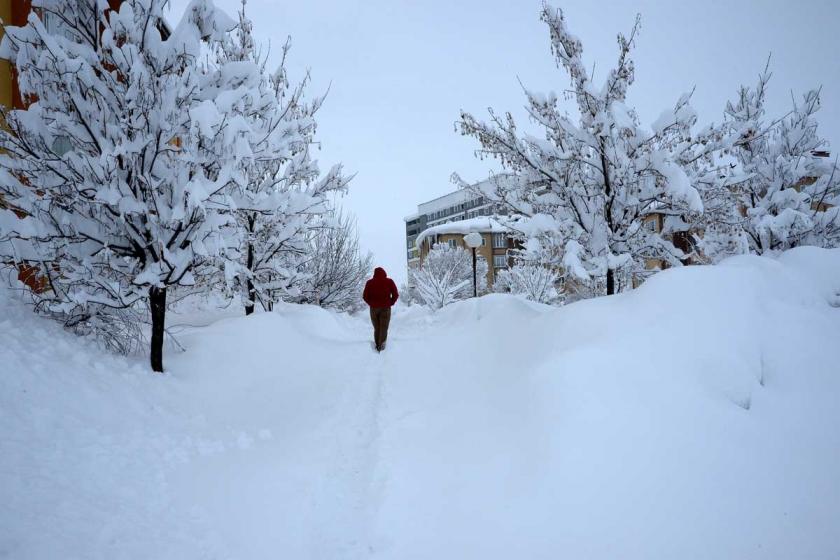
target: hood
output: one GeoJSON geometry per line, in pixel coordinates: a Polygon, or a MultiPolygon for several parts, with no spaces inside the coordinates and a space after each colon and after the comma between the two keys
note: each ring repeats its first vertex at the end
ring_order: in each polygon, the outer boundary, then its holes
{"type": "Polygon", "coordinates": [[[377,279],[382,279],[387,277],[386,271],[382,268],[380,267],[376,267],[378,268],[375,268],[373,277],[377,279]]]}

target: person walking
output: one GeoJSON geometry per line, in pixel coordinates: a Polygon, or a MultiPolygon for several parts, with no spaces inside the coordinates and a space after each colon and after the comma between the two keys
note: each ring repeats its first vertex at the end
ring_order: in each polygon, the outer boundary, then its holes
{"type": "Polygon", "coordinates": [[[399,295],[396,285],[392,279],[388,278],[384,268],[378,267],[374,271],[373,277],[366,282],[363,294],[363,300],[370,306],[370,316],[374,331],[374,341],[377,352],[381,352],[384,348],[387,337],[391,313],[391,307],[397,302],[399,295]]]}

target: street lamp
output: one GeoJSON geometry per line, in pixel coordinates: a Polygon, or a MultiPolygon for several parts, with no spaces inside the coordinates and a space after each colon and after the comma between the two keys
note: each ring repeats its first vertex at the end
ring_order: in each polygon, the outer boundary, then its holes
{"type": "Polygon", "coordinates": [[[482,237],[480,233],[476,232],[472,232],[464,236],[464,243],[472,249],[473,280],[473,287],[474,297],[477,297],[477,288],[476,265],[477,258],[476,255],[476,250],[482,243],[482,237]]]}

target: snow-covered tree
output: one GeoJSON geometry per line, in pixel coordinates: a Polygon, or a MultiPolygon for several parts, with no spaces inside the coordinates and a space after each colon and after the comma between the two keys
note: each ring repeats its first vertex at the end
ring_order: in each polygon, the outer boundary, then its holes
{"type": "MultiPolygon", "coordinates": [[[[437,243],[424,258],[420,267],[409,272],[411,285],[424,304],[434,309],[439,309],[456,301],[470,297],[473,293],[473,279],[472,254],[463,248],[443,243],[437,243]]],[[[486,260],[479,256],[476,261],[476,276],[477,290],[479,294],[486,293],[487,287],[486,279],[488,268],[486,260]]]]}
{"type": "Polygon", "coordinates": [[[44,309],[67,316],[83,316],[97,310],[130,308],[147,303],[151,311],[151,366],[161,372],[167,288],[194,284],[197,272],[211,262],[237,269],[239,241],[231,210],[236,207],[230,191],[247,186],[255,135],[264,133],[241,118],[236,101],[258,81],[247,68],[231,64],[213,74],[200,60],[205,50],[225,41],[235,22],[216,9],[210,0],[192,0],[179,24],[170,31],[164,28],[164,0],[124,0],[116,11],[100,0],[35,0],[33,13],[24,27],[7,27],[0,54],[13,62],[22,94],[29,104],[25,110],[4,110],[0,116],[8,126],[0,130],[0,189],[8,207],[0,218],[5,258],[39,264],[50,289],[38,296],[44,309]]]}
{"type": "Polygon", "coordinates": [[[332,220],[314,232],[312,236],[306,262],[302,268],[301,293],[300,301],[343,311],[353,312],[361,308],[363,304],[361,297],[369,272],[373,267],[371,253],[361,254],[355,220],[340,212],[333,212],[332,220]]]}
{"type": "Polygon", "coordinates": [[[252,34],[252,23],[245,14],[245,4],[243,0],[237,26],[218,51],[218,80],[230,80],[231,70],[239,74],[231,103],[237,116],[248,130],[262,132],[241,138],[243,152],[254,155],[247,169],[247,183],[233,193],[236,219],[241,233],[241,270],[239,282],[247,314],[252,314],[257,301],[266,309],[285,296],[297,293],[297,283],[302,277],[298,270],[310,256],[312,232],[322,226],[321,215],[328,211],[327,197],[331,192],[343,190],[350,179],[342,176],[340,164],[321,177],[317,163],[311,156],[316,128],[315,115],[324,100],[323,96],[308,102],[303,98],[309,76],[295,86],[290,85],[285,63],[290,49],[289,41],[283,44],[280,66],[270,75],[265,71],[266,61],[252,34]]]}
{"type": "Polygon", "coordinates": [[[648,128],[642,127],[636,112],[625,104],[626,93],[634,80],[634,66],[630,56],[639,24],[638,19],[629,37],[618,35],[619,56],[616,66],[609,71],[603,85],[596,85],[582,60],[582,43],[567,30],[563,13],[544,4],[541,17],[549,28],[553,54],[571,78],[573,99],[580,117],[574,121],[560,106],[557,94],[542,95],[526,90],[528,116],[544,133],[539,137],[521,132],[511,114],[501,115],[491,110],[489,123],[462,111],[459,127],[462,134],[475,137],[480,145],[477,156],[498,158],[506,171],[499,179],[481,183],[484,196],[527,218],[516,226],[528,238],[539,238],[545,255],[553,255],[555,261],[542,264],[566,268],[567,275],[610,295],[619,289],[619,279],[644,268],[646,260],[657,259],[676,266],[687,256],[661,232],[645,227],[646,218],[654,214],[685,216],[702,212],[703,203],[696,187],[701,182],[714,180],[714,175],[699,163],[712,144],[708,140],[709,131],[691,132],[696,119],[686,94],[648,128]]]}
{"type": "Polygon", "coordinates": [[[494,287],[497,291],[523,295],[529,300],[541,303],[550,304],[559,303],[561,296],[557,289],[557,284],[560,278],[559,272],[555,269],[537,264],[518,263],[511,267],[500,271],[494,287]]]}
{"type": "Polygon", "coordinates": [[[840,211],[837,207],[840,195],[840,173],[836,160],[827,159],[825,151],[826,141],[817,134],[816,114],[820,106],[820,90],[807,91],[799,103],[795,101],[789,113],[778,119],[770,119],[766,112],[767,91],[771,75],[768,63],[754,88],[742,86],[735,101],[728,101],[725,114],[726,155],[734,161],[726,178],[726,192],[721,192],[715,197],[727,211],[721,228],[719,222],[707,228],[703,249],[713,262],[731,253],[748,251],[760,254],[787,249],[799,245],[836,246],[840,240],[840,211]]]}

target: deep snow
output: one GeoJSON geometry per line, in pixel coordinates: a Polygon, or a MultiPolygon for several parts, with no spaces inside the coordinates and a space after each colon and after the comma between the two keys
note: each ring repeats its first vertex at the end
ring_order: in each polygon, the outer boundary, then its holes
{"type": "MultiPolygon", "coordinates": [[[[734,258],[717,267],[692,267],[662,272],[634,292],[554,309],[499,295],[459,303],[434,314],[419,308],[396,308],[387,352],[373,353],[366,318],[337,315],[309,306],[284,306],[275,313],[219,319],[205,327],[179,327],[184,353],[168,352],[166,376],[151,375],[142,360],[110,356],[40,319],[6,295],[0,296],[0,558],[395,558],[670,558],[835,558],[840,556],[840,307],[840,252],[799,248],[775,260],[753,257],[734,258]]],[[[170,323],[203,324],[220,314],[174,316],[170,323]]]]}

